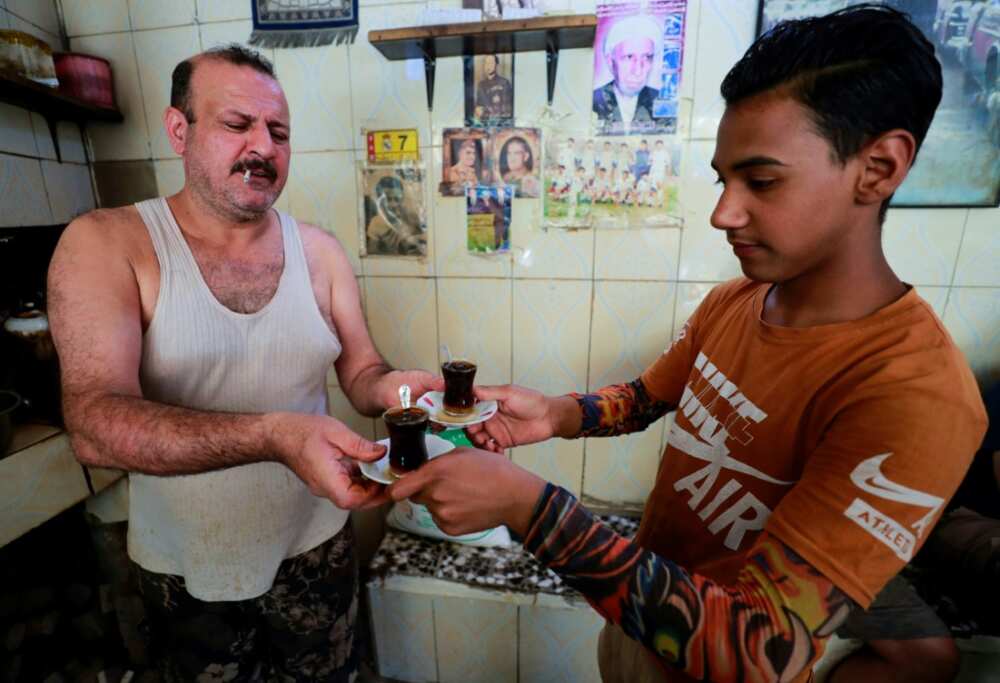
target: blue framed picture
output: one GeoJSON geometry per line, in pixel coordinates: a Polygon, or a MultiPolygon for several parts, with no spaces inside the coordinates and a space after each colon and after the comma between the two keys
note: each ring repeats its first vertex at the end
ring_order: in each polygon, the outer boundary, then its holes
{"type": "MultiPolygon", "coordinates": [[[[893,197],[892,207],[1000,207],[1000,0],[987,0],[980,2],[939,2],[935,0],[884,0],[879,3],[904,12],[934,45],[942,67],[944,88],[942,100],[910,174],[893,197]]],[[[756,35],[761,35],[782,21],[817,16],[862,3],[849,0],[760,0],[756,35]]]]}

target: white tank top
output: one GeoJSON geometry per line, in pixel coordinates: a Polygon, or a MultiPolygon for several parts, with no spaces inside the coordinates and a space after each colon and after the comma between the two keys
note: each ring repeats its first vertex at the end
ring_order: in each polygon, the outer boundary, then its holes
{"type": "MultiPolygon", "coordinates": [[[[237,313],[223,306],[210,291],[165,199],[159,198],[135,204],[151,236],[160,267],[160,289],[153,318],[144,336],[140,374],[143,396],[149,400],[201,410],[252,413],[284,411],[318,414],[327,413],[326,373],[341,352],[341,343],[322,318],[310,281],[304,250],[295,219],[279,211],[285,264],[274,296],[261,310],[250,314],[237,313]]],[[[261,462],[193,475],[163,477],[131,473],[128,551],[133,560],[149,571],[183,576],[190,595],[205,601],[241,600],[259,596],[270,589],[281,561],[316,547],[342,529],[349,515],[326,499],[313,496],[297,476],[281,463],[261,462]]]]}

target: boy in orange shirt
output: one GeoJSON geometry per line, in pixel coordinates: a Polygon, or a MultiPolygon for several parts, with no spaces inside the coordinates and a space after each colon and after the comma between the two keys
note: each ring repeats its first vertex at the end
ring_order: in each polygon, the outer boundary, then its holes
{"type": "MultiPolygon", "coordinates": [[[[828,638],[852,612],[868,608],[877,592],[914,556],[963,476],[985,430],[986,418],[975,382],[961,354],[929,306],[892,272],[879,237],[887,203],[910,169],[942,95],[941,71],[932,46],[902,14],[884,7],[867,6],[783,24],[756,41],[721,84],[726,106],[712,163],[724,188],[711,220],[731,244],[746,277],[714,288],[663,355],[635,381],[590,393],[551,397],[520,387],[479,388],[479,398],[500,400],[499,416],[470,432],[476,444],[490,452],[461,449],[432,461],[392,486],[391,495],[426,504],[448,534],[506,524],[538,559],[580,592],[608,621],[598,648],[605,681],[805,681],[828,638]],[[618,435],[643,429],[673,409],[678,413],[635,541],[619,537],[563,490],[518,467],[502,456],[503,449],[549,439],[618,435]]],[[[884,660],[852,670],[853,680],[886,674],[884,660]]]]}

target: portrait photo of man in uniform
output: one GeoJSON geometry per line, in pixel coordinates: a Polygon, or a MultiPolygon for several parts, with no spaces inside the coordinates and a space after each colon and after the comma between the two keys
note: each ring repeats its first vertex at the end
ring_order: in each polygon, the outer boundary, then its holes
{"type": "Polygon", "coordinates": [[[509,126],[513,124],[514,108],[513,76],[514,58],[513,54],[488,54],[464,57],[465,91],[465,126],[509,126]]]}
{"type": "Polygon", "coordinates": [[[654,17],[647,15],[633,15],[622,18],[613,18],[604,32],[603,40],[595,43],[595,81],[598,85],[593,92],[593,111],[598,117],[598,134],[607,135],[647,134],[666,131],[670,121],[654,117],[654,101],[658,95],[658,89],[648,84],[660,75],[657,66],[661,60],[662,44],[662,25],[654,17]]]}

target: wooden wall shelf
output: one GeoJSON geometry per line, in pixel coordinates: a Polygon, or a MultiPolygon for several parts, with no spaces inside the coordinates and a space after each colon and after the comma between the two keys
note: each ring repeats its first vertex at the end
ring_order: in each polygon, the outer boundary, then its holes
{"type": "Polygon", "coordinates": [[[590,48],[593,44],[597,18],[593,15],[565,15],[523,19],[438,25],[369,31],[369,42],[389,60],[420,58],[424,61],[428,108],[432,110],[436,58],[465,55],[522,52],[546,50],[547,63],[548,103],[552,102],[560,49],[590,48]]]}
{"type": "Polygon", "coordinates": [[[96,106],[77,99],[58,90],[15,75],[0,73],[0,101],[39,113],[47,121],[52,138],[57,158],[61,163],[61,156],[56,128],[57,121],[69,121],[77,123],[81,128],[86,121],[122,122],[124,118],[119,110],[96,106]]]}

